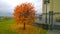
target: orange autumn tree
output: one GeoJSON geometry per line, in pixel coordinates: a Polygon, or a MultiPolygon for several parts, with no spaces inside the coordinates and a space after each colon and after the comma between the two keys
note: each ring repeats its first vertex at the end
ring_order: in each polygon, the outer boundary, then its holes
{"type": "Polygon", "coordinates": [[[32,4],[30,3],[22,3],[22,4],[17,6],[16,8],[15,6],[14,13],[14,19],[16,20],[17,24],[21,23],[19,24],[24,24],[24,30],[25,28],[25,24],[30,24],[34,22],[36,18],[36,15],[35,10],[32,4]]]}

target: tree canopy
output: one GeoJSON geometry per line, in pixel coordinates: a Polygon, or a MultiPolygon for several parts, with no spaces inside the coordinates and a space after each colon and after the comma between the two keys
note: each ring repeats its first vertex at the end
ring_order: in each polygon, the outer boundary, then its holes
{"type": "Polygon", "coordinates": [[[33,22],[36,18],[36,13],[34,7],[31,3],[22,3],[22,4],[17,6],[16,8],[15,6],[14,13],[14,19],[18,22],[16,23],[21,23],[26,22],[24,23],[29,24],[33,22]]]}

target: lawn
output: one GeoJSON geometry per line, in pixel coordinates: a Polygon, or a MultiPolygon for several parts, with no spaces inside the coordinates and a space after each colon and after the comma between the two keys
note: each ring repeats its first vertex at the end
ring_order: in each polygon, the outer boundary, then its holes
{"type": "MultiPolygon", "coordinates": [[[[18,26],[17,26],[15,21],[13,19],[9,19],[7,20],[0,20],[0,34],[46,34],[47,30],[45,30],[41,28],[35,26],[27,25],[26,26],[26,30],[20,29],[18,29],[18,26]]],[[[22,26],[24,25],[19,25],[22,26]]]]}

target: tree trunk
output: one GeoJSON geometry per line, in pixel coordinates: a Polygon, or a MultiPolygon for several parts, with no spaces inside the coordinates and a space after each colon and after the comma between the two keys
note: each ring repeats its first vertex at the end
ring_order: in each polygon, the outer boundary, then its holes
{"type": "Polygon", "coordinates": [[[24,24],[24,31],[25,29],[25,22],[24,24]]]}

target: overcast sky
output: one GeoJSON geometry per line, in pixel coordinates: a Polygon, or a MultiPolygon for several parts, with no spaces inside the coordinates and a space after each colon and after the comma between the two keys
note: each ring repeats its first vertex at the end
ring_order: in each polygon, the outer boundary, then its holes
{"type": "Polygon", "coordinates": [[[27,2],[29,3],[29,2],[33,4],[37,12],[37,14],[41,14],[42,12],[42,0],[0,0],[0,16],[12,16],[14,11],[14,7],[15,7],[20,4],[27,2]]]}

